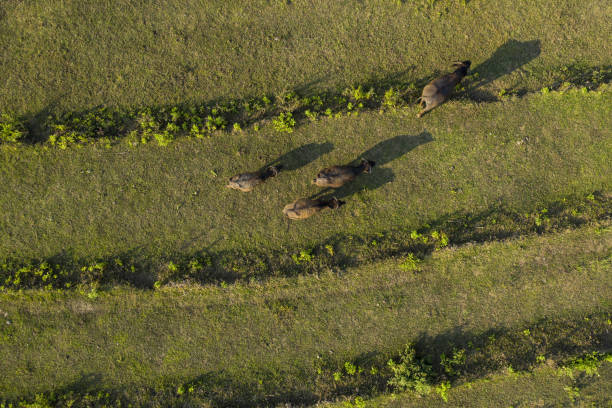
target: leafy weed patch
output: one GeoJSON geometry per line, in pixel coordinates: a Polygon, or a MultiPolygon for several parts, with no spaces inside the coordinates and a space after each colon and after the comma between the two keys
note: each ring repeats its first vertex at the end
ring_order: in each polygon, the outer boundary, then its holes
{"type": "MultiPolygon", "coordinates": [[[[392,111],[409,108],[420,95],[421,89],[432,78],[428,77],[411,81],[385,80],[363,84],[338,90],[307,95],[294,91],[277,96],[267,95],[240,100],[216,101],[212,103],[194,104],[183,104],[172,106],[154,106],[135,108],[114,108],[101,106],[86,111],[51,114],[38,125],[43,131],[35,131],[33,126],[27,127],[25,119],[16,119],[6,114],[0,116],[0,143],[44,142],[61,149],[99,142],[108,146],[112,142],[123,141],[131,146],[153,142],[165,147],[178,137],[206,138],[223,131],[244,129],[251,126],[257,129],[270,122],[276,131],[290,133],[302,123],[327,118],[356,115],[363,111],[392,111]]],[[[592,90],[612,80],[612,68],[571,65],[555,71],[555,81],[544,89],[563,92],[580,87],[592,90]]],[[[478,72],[467,77],[457,97],[474,96],[470,90],[471,85],[478,86],[478,72]]],[[[495,101],[511,95],[522,96],[521,90],[504,90],[495,101]]]]}
{"type": "Polygon", "coordinates": [[[339,370],[336,362],[320,363],[325,367],[318,370],[321,376],[327,376],[329,382],[333,381],[334,387],[329,386],[327,398],[349,395],[371,396],[384,392],[407,392],[421,396],[435,392],[445,401],[452,386],[467,383],[502,370],[512,373],[519,371],[530,371],[541,364],[556,365],[558,373],[572,379],[581,373],[588,375],[597,375],[597,371],[602,362],[612,360],[612,354],[590,351],[609,344],[609,315],[601,314],[574,320],[570,319],[544,320],[530,326],[530,335],[525,337],[523,328],[508,328],[491,331],[477,335],[442,335],[435,338],[424,337],[415,342],[406,344],[403,350],[393,356],[378,354],[367,360],[359,359],[341,364],[339,370]]]}
{"type": "Polygon", "coordinates": [[[5,113],[0,115],[0,143],[11,143],[20,142],[26,133],[23,123],[17,120],[11,115],[5,113]]]}

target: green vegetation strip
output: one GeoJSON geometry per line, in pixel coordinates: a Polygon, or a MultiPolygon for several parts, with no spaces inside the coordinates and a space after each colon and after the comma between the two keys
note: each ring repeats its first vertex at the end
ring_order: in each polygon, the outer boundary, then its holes
{"type": "Polygon", "coordinates": [[[0,355],[6,375],[0,379],[0,393],[14,402],[40,392],[59,405],[75,400],[81,406],[89,400],[141,404],[155,400],[162,404],[210,403],[214,406],[242,406],[311,403],[343,396],[370,397],[396,388],[415,390],[473,380],[502,369],[526,370],[548,360],[575,368],[601,356],[593,353],[610,347],[611,228],[584,227],[572,231],[438,251],[409,271],[397,261],[384,261],[317,277],[304,277],[222,287],[193,288],[187,285],[153,292],[119,289],[91,296],[39,291],[0,294],[0,307],[5,323],[0,326],[0,355]]]}
{"type": "Polygon", "coordinates": [[[586,224],[608,224],[612,215],[612,197],[608,194],[595,193],[581,199],[573,197],[554,202],[534,212],[522,213],[496,206],[477,214],[452,214],[416,230],[397,229],[365,236],[349,236],[341,234],[334,236],[315,246],[305,249],[286,246],[284,250],[260,251],[229,250],[217,253],[211,252],[171,259],[160,271],[153,283],[147,274],[152,264],[137,264],[127,256],[121,256],[99,259],[89,263],[73,259],[49,259],[24,263],[20,260],[5,259],[0,265],[0,290],[16,290],[32,288],[43,288],[48,290],[77,288],[95,293],[101,285],[129,284],[139,287],[159,287],[179,283],[225,283],[239,281],[259,280],[274,276],[293,276],[307,274],[319,274],[331,270],[355,266],[390,257],[406,257],[406,261],[399,266],[407,270],[414,270],[419,261],[435,251],[446,246],[491,241],[535,233],[549,233],[586,224]]]}
{"type": "MultiPolygon", "coordinates": [[[[89,144],[98,141],[109,147],[112,142],[122,138],[130,147],[155,141],[159,146],[166,146],[178,137],[207,138],[226,130],[240,131],[251,126],[257,131],[270,121],[275,131],[292,133],[297,125],[310,121],[316,121],[322,117],[331,118],[357,115],[361,112],[376,110],[380,112],[402,110],[412,113],[416,108],[410,106],[420,95],[421,89],[432,77],[410,83],[398,82],[360,85],[344,89],[336,93],[329,92],[302,96],[296,91],[287,92],[281,95],[196,105],[183,105],[129,109],[99,107],[86,111],[51,115],[27,128],[23,121],[5,113],[0,116],[0,143],[35,142],[47,142],[62,149],[75,145],[89,144]]],[[[542,89],[545,94],[552,89],[577,92],[577,86],[582,86],[582,92],[599,87],[612,79],[612,67],[585,68],[581,71],[568,67],[564,70],[553,70],[561,76],[549,86],[542,89]]],[[[467,77],[459,88],[464,91],[462,96],[471,95],[465,88],[476,87],[479,75],[475,74],[467,77]]],[[[498,96],[507,98],[518,91],[505,90],[498,96]]],[[[472,96],[478,98],[475,89],[472,96]]]]}
{"type": "Polygon", "coordinates": [[[550,360],[528,372],[516,372],[512,370],[475,381],[462,383],[461,385],[444,390],[440,387],[438,392],[423,396],[416,396],[412,393],[398,393],[367,400],[361,397],[352,398],[341,403],[322,405],[326,407],[351,408],[379,408],[466,407],[483,408],[509,406],[581,406],[608,407],[612,402],[612,362],[609,355],[602,361],[591,359],[593,366],[583,366],[572,369],[573,365],[560,367],[555,367],[550,360]]]}

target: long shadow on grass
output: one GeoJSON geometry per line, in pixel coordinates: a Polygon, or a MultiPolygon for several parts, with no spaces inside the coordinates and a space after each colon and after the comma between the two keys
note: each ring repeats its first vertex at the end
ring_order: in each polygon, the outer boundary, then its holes
{"type": "Polygon", "coordinates": [[[333,150],[333,144],[329,142],[323,143],[312,143],[306,144],[290,151],[263,166],[259,171],[264,171],[267,167],[275,165],[282,165],[283,171],[294,171],[308,164],[333,150]]]}
{"type": "Polygon", "coordinates": [[[422,259],[438,248],[450,245],[494,241],[528,234],[552,232],[567,228],[575,228],[585,224],[609,220],[612,212],[612,199],[604,194],[596,192],[587,198],[569,197],[543,205],[530,211],[511,209],[499,204],[476,213],[464,212],[452,213],[434,220],[425,220],[422,228],[415,229],[407,227],[361,235],[339,233],[307,248],[290,245],[286,247],[270,249],[238,248],[213,252],[210,248],[199,251],[162,254],[150,254],[137,249],[101,259],[75,259],[68,253],[59,254],[55,257],[25,261],[21,259],[2,259],[0,263],[0,282],[4,283],[0,289],[18,289],[48,287],[65,289],[80,284],[106,285],[127,284],[143,288],[175,283],[186,282],[203,284],[267,279],[276,276],[288,277],[356,266],[378,260],[411,254],[422,259]]]}
{"type": "Polygon", "coordinates": [[[27,134],[24,142],[32,144],[44,142],[48,139],[49,135],[48,123],[47,122],[48,118],[52,116],[54,111],[56,110],[61,97],[61,96],[55,98],[44,107],[37,112],[26,116],[21,119],[22,120],[27,131],[27,134]]]}
{"type": "Polygon", "coordinates": [[[539,56],[541,51],[541,40],[523,41],[523,42],[511,39],[502,45],[485,61],[474,67],[470,70],[470,74],[478,73],[478,79],[470,84],[469,97],[480,101],[497,100],[497,98],[477,89],[487,85],[499,78],[509,74],[523,66],[539,56]]]}
{"type": "MultiPolygon", "coordinates": [[[[608,314],[599,312],[589,315],[545,318],[520,327],[497,327],[482,331],[466,330],[461,327],[456,327],[437,335],[423,334],[404,342],[413,345],[414,356],[406,362],[411,368],[405,373],[407,381],[414,380],[419,373],[427,378],[427,383],[434,385],[448,381],[473,381],[508,367],[520,371],[527,371],[542,363],[537,357],[542,356],[558,363],[572,357],[597,350],[609,350],[612,345],[612,333],[607,329],[608,314]]],[[[364,396],[376,395],[382,392],[391,391],[388,382],[394,375],[387,364],[389,358],[401,364],[402,349],[398,354],[390,356],[382,352],[372,351],[358,355],[350,362],[357,367],[361,367],[366,374],[352,376],[342,370],[343,361],[328,361],[329,376],[338,371],[344,374],[339,381],[334,381],[333,391],[326,398],[360,394],[364,396]],[[369,375],[373,366],[380,375],[369,375]]]]}
{"type": "Polygon", "coordinates": [[[63,395],[71,393],[78,393],[82,394],[95,393],[100,391],[100,382],[102,378],[101,374],[93,373],[89,373],[87,374],[81,374],[78,379],[56,390],[58,395],[63,395]]]}
{"type": "Polygon", "coordinates": [[[335,197],[339,199],[347,198],[363,190],[374,190],[394,180],[395,176],[391,169],[382,167],[390,162],[403,156],[420,145],[428,143],[434,140],[429,132],[425,131],[417,135],[399,135],[381,142],[361,154],[354,160],[355,164],[362,158],[374,161],[376,165],[370,174],[365,174],[361,175],[354,181],[337,189],[326,188],[313,196],[327,198],[335,197]]]}
{"type": "MultiPolygon", "coordinates": [[[[594,314],[547,318],[512,327],[495,327],[484,330],[467,330],[459,326],[436,335],[422,334],[405,339],[404,344],[384,344],[395,349],[391,352],[376,350],[363,351],[348,361],[337,357],[332,353],[320,353],[314,366],[303,371],[290,368],[251,365],[239,373],[234,370],[208,372],[186,381],[179,379],[166,379],[154,388],[149,387],[126,389],[104,389],[96,386],[100,376],[84,376],[72,384],[42,396],[54,406],[63,406],[68,400],[80,405],[122,404],[126,406],[131,402],[144,401],[163,406],[195,406],[211,404],[215,407],[299,406],[342,397],[355,396],[369,397],[393,390],[388,381],[395,376],[388,363],[389,358],[400,364],[403,356],[408,356],[404,375],[408,384],[420,378],[421,383],[432,386],[448,381],[452,383],[477,380],[507,367],[526,372],[541,363],[539,355],[558,364],[581,355],[598,350],[609,350],[612,345],[612,335],[608,328],[609,314],[598,312],[594,314]],[[412,344],[412,355],[405,353],[405,344],[412,344]]],[[[19,400],[32,401],[29,395],[19,400]]]]}

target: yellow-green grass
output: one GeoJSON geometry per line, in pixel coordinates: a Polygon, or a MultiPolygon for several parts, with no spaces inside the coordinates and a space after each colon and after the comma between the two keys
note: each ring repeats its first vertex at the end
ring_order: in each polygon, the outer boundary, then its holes
{"type": "Polygon", "coordinates": [[[530,372],[497,374],[479,381],[466,383],[447,391],[445,402],[437,392],[423,398],[412,394],[397,394],[369,400],[350,399],[337,404],[322,404],[326,407],[356,408],[369,407],[375,408],[390,407],[420,407],[522,407],[545,406],[555,407],[578,406],[609,407],[612,402],[612,362],[603,362],[595,374],[590,375],[576,370],[570,377],[567,373],[544,364],[530,372]]]}
{"type": "Polygon", "coordinates": [[[433,385],[451,381],[448,406],[535,405],[609,404],[610,367],[604,363],[598,377],[558,375],[551,367],[592,350],[609,351],[612,302],[612,207],[612,118],[611,67],[612,5],[598,1],[547,0],[536,2],[469,0],[361,1],[177,1],[5,0],[0,3],[0,111],[24,121],[28,142],[44,140],[54,114],[86,112],[99,105],[118,107],[125,113],[148,107],[180,105],[180,109],[263,96],[278,98],[254,127],[256,112],[235,114],[244,130],[217,132],[201,141],[181,137],[168,146],[99,143],[61,150],[46,144],[0,146],[0,400],[37,402],[39,407],[69,405],[219,406],[297,405],[362,397],[375,406],[444,406],[440,395],[373,398],[391,392],[389,358],[397,360],[406,343],[414,342],[418,356],[431,360],[433,385]],[[365,158],[379,162],[372,173],[333,193],[348,204],[301,222],[289,222],[280,214],[284,204],[322,191],[309,183],[320,168],[365,158]],[[351,85],[377,88],[376,100],[359,113],[309,122],[302,108],[278,101],[286,93],[338,95],[351,85]],[[472,72],[454,99],[417,121],[413,101],[421,86],[456,60],[472,60],[472,72]],[[229,176],[280,161],[286,170],[248,195],[223,188],[229,176]],[[468,358],[458,374],[444,373],[439,360],[455,348],[464,349],[468,358]],[[279,133],[270,122],[272,115],[295,109],[298,123],[293,133],[279,133]],[[70,272],[71,290],[27,290],[48,284],[62,268],[70,272]],[[400,88],[406,100],[397,108],[383,105],[383,93],[390,87],[400,88]],[[195,258],[205,266],[195,274],[188,262],[195,258]],[[587,88],[562,92],[565,82],[587,88]],[[236,284],[195,285],[223,280],[236,284]],[[533,373],[512,375],[508,367],[533,373]],[[36,284],[28,284],[26,274],[35,275],[36,284]]]}
{"type": "MultiPolygon", "coordinates": [[[[62,150],[35,147],[2,148],[0,160],[0,230],[0,257],[22,260],[37,259],[92,260],[119,257],[128,261],[145,260],[151,267],[144,272],[150,285],[173,257],[198,253],[220,253],[226,250],[291,255],[328,241],[351,248],[351,237],[383,241],[388,230],[417,229],[429,224],[465,225],[475,231],[485,227],[477,222],[480,216],[489,224],[499,221],[503,230],[503,207],[512,209],[520,222],[535,226],[537,213],[544,219],[550,202],[573,196],[585,198],[595,191],[610,192],[612,168],[611,121],[611,93],[605,89],[600,92],[551,93],[487,104],[451,102],[421,121],[401,112],[380,115],[376,113],[318,121],[288,134],[279,134],[270,129],[251,130],[203,140],[181,140],[165,148],[147,145],[131,148],[121,144],[108,149],[98,146],[62,150]],[[311,184],[312,177],[324,166],[349,162],[365,156],[379,162],[372,172],[346,187],[329,193],[347,201],[347,205],[300,222],[287,222],[280,209],[293,200],[319,193],[321,189],[311,184]],[[288,170],[247,194],[223,187],[231,175],[259,168],[280,158],[288,170]]],[[[601,216],[609,215],[609,203],[601,216]]],[[[246,262],[244,269],[256,267],[246,262]]]]}
{"type": "Polygon", "coordinates": [[[599,1],[550,0],[517,4],[514,0],[486,1],[424,0],[410,1],[370,0],[361,2],[295,1],[274,1],[174,0],[161,3],[150,2],[75,0],[35,1],[5,0],[0,6],[0,111],[10,110],[20,115],[44,117],[48,111],[83,110],[100,104],[126,106],[202,101],[280,93],[284,90],[341,87],[358,83],[403,80],[409,82],[431,77],[437,71],[446,71],[453,60],[471,59],[485,86],[481,90],[495,95],[501,90],[525,91],[552,85],[595,67],[610,66],[611,9],[609,4],[599,1]]]}
{"type": "Polygon", "coordinates": [[[554,361],[609,345],[609,314],[612,301],[611,261],[612,233],[609,227],[581,227],[567,232],[440,250],[414,268],[402,267],[403,259],[391,259],[316,277],[277,278],[261,283],[237,284],[224,287],[175,286],[152,292],[119,287],[92,297],[73,292],[26,291],[0,294],[1,319],[0,354],[4,375],[0,377],[0,394],[7,398],[31,398],[37,393],[56,391],[60,395],[105,391],[115,399],[143,403],[152,399],[176,404],[191,398],[224,406],[248,406],[282,402],[307,403],[348,395],[374,395],[385,390],[389,374],[385,364],[389,357],[396,357],[406,343],[416,342],[420,353],[435,359],[455,346],[466,349],[468,358],[462,379],[473,380],[511,365],[520,371],[537,363],[536,356],[542,355],[554,361]],[[366,373],[353,377],[345,373],[339,382],[332,377],[347,362],[366,368],[366,373]],[[180,386],[194,388],[189,395],[177,395],[180,386]],[[369,375],[374,365],[379,373],[369,375]]]}

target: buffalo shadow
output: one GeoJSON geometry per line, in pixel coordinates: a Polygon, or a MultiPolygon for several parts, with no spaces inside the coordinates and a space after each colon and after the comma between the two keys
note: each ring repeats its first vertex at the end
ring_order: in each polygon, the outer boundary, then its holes
{"type": "Polygon", "coordinates": [[[496,100],[496,98],[488,93],[478,89],[488,85],[492,82],[503,76],[508,75],[538,57],[541,52],[541,40],[521,41],[511,39],[502,44],[489,58],[469,71],[470,75],[477,73],[479,77],[470,84],[470,98],[478,100],[496,100]]]}
{"type": "Polygon", "coordinates": [[[340,199],[349,197],[362,190],[374,190],[393,181],[395,177],[392,169],[381,167],[402,156],[419,146],[434,140],[429,131],[424,131],[417,135],[399,135],[381,142],[359,155],[354,162],[358,162],[362,158],[374,161],[376,164],[371,173],[358,176],[356,180],[341,187],[336,189],[330,188],[326,188],[311,197],[323,198],[327,199],[333,197],[340,199]]]}
{"type": "Polygon", "coordinates": [[[282,171],[295,171],[317,159],[323,155],[332,151],[334,146],[331,142],[326,142],[322,143],[308,143],[292,150],[282,155],[268,163],[259,170],[264,171],[270,166],[282,165],[282,171]]]}

